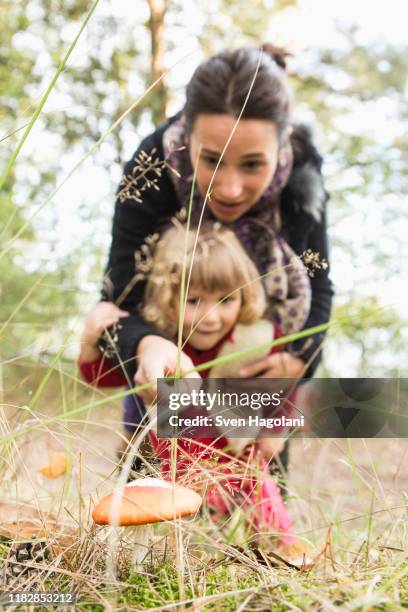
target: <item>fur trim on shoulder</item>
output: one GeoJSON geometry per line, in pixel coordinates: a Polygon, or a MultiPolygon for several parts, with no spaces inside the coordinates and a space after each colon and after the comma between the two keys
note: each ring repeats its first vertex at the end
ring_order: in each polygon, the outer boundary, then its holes
{"type": "Polygon", "coordinates": [[[294,155],[294,162],[293,169],[286,188],[295,213],[304,212],[310,215],[315,221],[320,222],[323,213],[324,205],[328,198],[327,193],[324,188],[323,179],[321,173],[322,159],[314,146],[310,129],[303,125],[295,125],[291,137],[291,142],[294,155]]]}
{"type": "MultiPolygon", "coordinates": [[[[249,325],[241,324],[237,324],[233,331],[232,339],[225,342],[218,353],[217,357],[221,357],[228,356],[237,351],[256,347],[265,343],[271,342],[274,338],[274,327],[272,323],[265,319],[261,319],[249,325]]],[[[248,355],[237,358],[230,362],[213,366],[209,373],[209,378],[232,378],[237,377],[237,373],[239,369],[262,359],[269,354],[270,348],[265,349],[260,349],[248,355]]]]}

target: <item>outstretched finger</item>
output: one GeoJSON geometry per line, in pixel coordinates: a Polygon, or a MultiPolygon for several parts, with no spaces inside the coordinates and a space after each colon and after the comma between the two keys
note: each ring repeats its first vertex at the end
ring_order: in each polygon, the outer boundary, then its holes
{"type": "Polygon", "coordinates": [[[117,316],[111,316],[113,317],[106,318],[101,321],[101,324],[104,330],[118,323],[119,319],[119,317],[117,316]]]}
{"type": "Polygon", "coordinates": [[[120,310],[117,314],[118,318],[124,318],[129,316],[130,314],[129,312],[120,310]]]}
{"type": "MultiPolygon", "coordinates": [[[[139,391],[138,390],[138,394],[146,403],[150,403],[154,401],[157,395],[157,388],[156,383],[150,387],[139,391]]],[[[145,371],[143,367],[142,367],[137,370],[134,380],[136,387],[143,386],[153,381],[148,379],[145,371]]]]}

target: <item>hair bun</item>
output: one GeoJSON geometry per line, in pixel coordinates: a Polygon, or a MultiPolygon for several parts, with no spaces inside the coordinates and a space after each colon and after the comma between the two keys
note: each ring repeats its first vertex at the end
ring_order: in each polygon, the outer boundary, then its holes
{"type": "Polygon", "coordinates": [[[286,62],[286,58],[292,56],[292,54],[284,48],[275,46],[269,43],[266,43],[261,46],[262,51],[268,55],[285,71],[287,66],[286,62]]]}

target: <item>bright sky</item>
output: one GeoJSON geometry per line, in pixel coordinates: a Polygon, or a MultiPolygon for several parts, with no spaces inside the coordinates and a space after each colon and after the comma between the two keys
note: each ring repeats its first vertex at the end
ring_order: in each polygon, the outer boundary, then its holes
{"type": "Polygon", "coordinates": [[[407,6],[405,0],[374,1],[370,0],[298,0],[298,8],[288,8],[282,16],[275,17],[270,31],[283,43],[292,44],[295,50],[310,47],[323,47],[332,48],[338,45],[342,45],[342,37],[338,31],[338,26],[355,25],[360,27],[359,42],[365,44],[380,38],[396,44],[406,44],[407,40],[406,25],[406,10],[407,6]]]}

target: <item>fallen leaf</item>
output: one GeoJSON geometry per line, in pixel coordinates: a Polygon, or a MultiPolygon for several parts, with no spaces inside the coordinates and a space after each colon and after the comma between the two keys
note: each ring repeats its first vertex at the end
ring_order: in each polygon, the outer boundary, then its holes
{"type": "Polygon", "coordinates": [[[0,536],[8,538],[20,538],[43,537],[47,530],[54,532],[58,523],[56,516],[48,511],[40,511],[37,507],[17,501],[9,500],[0,500],[0,536]]]}
{"type": "Polygon", "coordinates": [[[42,473],[45,477],[53,479],[57,478],[62,475],[65,474],[67,466],[67,460],[65,452],[54,452],[49,455],[49,461],[48,465],[42,467],[37,470],[42,473]]]}
{"type": "Polygon", "coordinates": [[[66,554],[78,540],[76,533],[76,527],[70,523],[66,522],[47,510],[41,510],[36,506],[13,500],[0,500],[0,537],[19,542],[24,541],[33,541],[33,539],[47,539],[47,544],[54,557],[66,554]]]}

